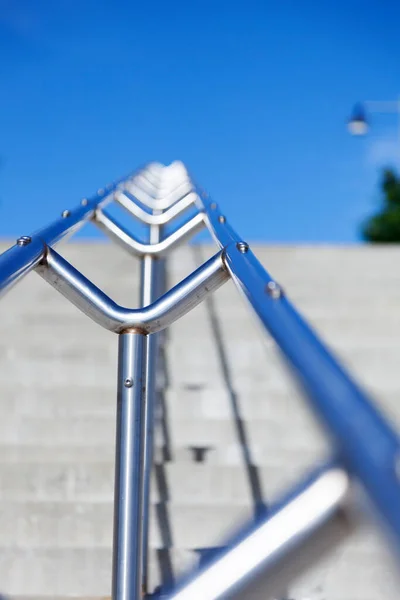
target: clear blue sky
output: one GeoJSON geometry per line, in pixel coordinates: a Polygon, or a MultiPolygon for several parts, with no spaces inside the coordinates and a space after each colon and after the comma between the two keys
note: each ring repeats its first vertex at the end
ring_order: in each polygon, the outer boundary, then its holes
{"type": "Polygon", "coordinates": [[[73,207],[83,196],[149,160],[164,162],[183,159],[197,179],[224,208],[233,225],[248,240],[356,242],[360,220],[378,205],[376,182],[380,166],[399,158],[398,125],[394,116],[375,116],[370,135],[362,140],[349,137],[344,124],[354,101],[366,99],[395,99],[400,93],[400,2],[387,0],[337,0],[325,3],[314,0],[181,1],[57,0],[0,0],[0,236],[14,236],[28,233],[58,216],[62,208],[73,207]]]}

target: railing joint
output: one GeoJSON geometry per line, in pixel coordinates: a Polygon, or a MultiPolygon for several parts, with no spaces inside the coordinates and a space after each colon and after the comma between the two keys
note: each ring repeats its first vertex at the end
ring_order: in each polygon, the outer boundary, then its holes
{"type": "Polygon", "coordinates": [[[131,309],[123,307],[117,304],[53,249],[48,248],[45,262],[37,265],[36,270],[43,278],[88,316],[105,328],[119,334],[128,330],[132,330],[136,333],[147,334],[163,330],[200,303],[206,295],[212,292],[222,285],[229,277],[228,273],[223,264],[220,252],[206,262],[177,285],[151,304],[145,307],[137,309],[131,309]]]}
{"type": "Polygon", "coordinates": [[[162,255],[177,246],[179,243],[193,235],[204,227],[204,215],[201,211],[172,233],[161,241],[153,244],[142,243],[129,232],[116,222],[113,218],[106,214],[100,209],[96,209],[93,218],[94,223],[116,243],[132,255],[142,257],[147,254],[152,256],[157,255],[162,255]]]}

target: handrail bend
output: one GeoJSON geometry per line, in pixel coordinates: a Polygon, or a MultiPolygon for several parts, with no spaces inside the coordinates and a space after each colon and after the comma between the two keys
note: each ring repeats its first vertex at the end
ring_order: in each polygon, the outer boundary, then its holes
{"type": "Polygon", "coordinates": [[[36,267],[36,271],[49,283],[83,312],[98,324],[112,332],[119,333],[129,330],[133,330],[147,334],[163,330],[200,303],[207,295],[220,287],[230,277],[224,265],[221,252],[219,252],[181,282],[149,306],[138,309],[130,309],[120,306],[111,299],[54,250],[48,247],[43,261],[36,267]]]}
{"type": "Polygon", "coordinates": [[[189,207],[194,204],[196,200],[196,196],[193,192],[189,192],[169,208],[158,214],[151,214],[141,208],[132,198],[128,197],[129,192],[119,191],[115,193],[114,199],[119,204],[130,214],[137,218],[142,222],[149,225],[163,225],[168,223],[184,211],[189,207]]]}
{"type": "Polygon", "coordinates": [[[93,219],[95,224],[101,229],[117,244],[134,256],[153,255],[161,255],[174,248],[181,242],[201,230],[204,226],[204,219],[202,213],[198,213],[185,223],[178,229],[158,243],[150,244],[145,244],[141,242],[113,219],[110,215],[106,215],[101,209],[95,211],[93,219]]]}
{"type": "Polygon", "coordinates": [[[136,178],[122,185],[120,189],[128,191],[131,195],[135,197],[141,202],[153,210],[164,210],[170,207],[182,198],[192,191],[192,185],[189,181],[185,181],[180,184],[161,198],[156,198],[151,195],[151,187],[146,186],[147,189],[143,189],[139,184],[136,178]]]}

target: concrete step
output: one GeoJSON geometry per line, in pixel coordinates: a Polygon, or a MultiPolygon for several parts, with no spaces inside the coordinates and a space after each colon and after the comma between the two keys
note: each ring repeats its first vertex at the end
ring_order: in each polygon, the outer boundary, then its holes
{"type": "MultiPolygon", "coordinates": [[[[206,505],[230,503],[234,505],[248,504],[252,505],[255,494],[260,494],[264,500],[271,500],[297,481],[302,476],[302,469],[288,464],[287,469],[276,465],[259,468],[252,466],[222,466],[204,463],[172,463],[157,466],[153,471],[152,477],[151,496],[153,502],[169,502],[185,505],[206,505]]],[[[0,501],[33,502],[43,501],[60,502],[113,502],[114,470],[114,463],[94,463],[70,462],[65,464],[43,463],[20,463],[16,466],[12,464],[2,464],[0,471],[0,501]]]]}
{"type": "MultiPolygon", "coordinates": [[[[65,444],[52,445],[28,444],[18,444],[0,445],[0,465],[11,464],[17,465],[21,463],[47,463],[62,464],[74,462],[79,462],[83,464],[102,463],[113,463],[115,454],[114,444],[83,445],[82,443],[73,445],[65,444]]],[[[250,464],[261,466],[273,465],[284,466],[291,464],[299,468],[312,465],[326,455],[327,449],[327,443],[324,439],[319,442],[319,448],[303,441],[300,446],[291,444],[281,444],[277,447],[273,447],[269,444],[251,443],[250,464]]],[[[249,453],[244,451],[243,446],[237,443],[233,443],[222,446],[211,446],[205,457],[206,465],[242,466],[246,464],[249,453]]],[[[193,448],[192,444],[176,446],[171,444],[170,446],[159,446],[155,448],[155,463],[161,463],[173,461],[179,463],[194,464],[193,448]]]]}
{"type": "Polygon", "coordinates": [[[31,417],[47,419],[69,417],[103,417],[107,416],[111,419],[115,418],[117,399],[116,387],[85,387],[73,383],[65,387],[56,387],[44,390],[32,388],[18,388],[14,386],[3,385],[0,401],[0,416],[7,415],[12,418],[31,417]]]}
{"type": "MultiPolygon", "coordinates": [[[[55,548],[9,548],[0,546],[0,593],[13,598],[23,596],[23,600],[32,600],[36,597],[41,600],[45,598],[51,599],[84,598],[89,600],[110,598],[111,592],[111,571],[112,555],[111,548],[55,548]]],[[[197,566],[202,553],[182,548],[176,548],[168,550],[149,549],[149,572],[151,589],[158,585],[161,579],[167,580],[197,566]]]]}
{"type": "MultiPolygon", "coordinates": [[[[24,548],[110,548],[112,543],[113,507],[110,502],[52,502],[48,501],[28,502],[16,502],[0,501],[0,546],[24,548]]],[[[150,544],[152,548],[168,548],[172,547],[189,548],[219,546],[243,525],[252,521],[254,517],[254,507],[244,504],[188,505],[171,503],[150,506],[150,544]]]]}
{"type": "Polygon", "coordinates": [[[3,386],[0,401],[0,414],[15,418],[26,417],[31,417],[48,419],[68,417],[92,417],[107,416],[111,419],[115,419],[116,407],[116,387],[83,387],[72,383],[68,387],[64,388],[55,387],[54,389],[19,388],[15,386],[3,386]]]}
{"type": "MultiPolygon", "coordinates": [[[[311,405],[305,396],[293,386],[288,386],[286,390],[267,390],[258,389],[254,393],[246,392],[230,392],[226,389],[209,389],[205,387],[193,385],[193,389],[171,389],[166,392],[166,401],[168,412],[167,423],[172,423],[173,427],[191,421],[201,423],[205,421],[223,421],[235,424],[241,419],[246,423],[254,421],[277,423],[279,428],[286,423],[288,430],[299,427],[305,432],[312,432],[318,438],[321,434],[320,428],[316,424],[311,405]]],[[[398,392],[392,388],[376,390],[376,386],[370,385],[367,391],[375,405],[385,412],[396,425],[400,428],[400,412],[398,398],[398,392]]]]}
{"type": "Polygon", "coordinates": [[[109,387],[116,382],[116,357],[113,362],[105,357],[102,361],[97,362],[86,355],[85,359],[80,361],[67,361],[60,357],[46,358],[37,358],[33,356],[28,360],[21,362],[12,357],[2,362],[3,367],[0,373],[0,385],[9,387],[17,382],[20,389],[34,387],[38,390],[45,389],[52,389],[62,386],[66,388],[72,383],[77,383],[83,387],[109,387]]]}
{"type": "MultiPolygon", "coordinates": [[[[111,584],[111,548],[105,548],[12,548],[0,546],[0,571],[1,593],[14,598],[22,595],[20,591],[29,589],[29,600],[36,598],[84,598],[109,597],[111,584]]],[[[299,600],[342,600],[347,597],[356,600],[378,600],[383,597],[388,600],[398,600],[399,579],[383,543],[372,530],[363,529],[353,536],[319,563],[311,567],[301,578],[290,585],[287,596],[299,600]]],[[[211,550],[199,548],[194,550],[175,548],[169,549],[150,549],[149,558],[150,590],[162,580],[171,581],[171,575],[177,576],[198,565],[211,550]]],[[[28,600],[25,590],[23,600],[28,600]]]]}
{"type": "MultiPolygon", "coordinates": [[[[226,388],[198,388],[189,384],[186,389],[166,390],[166,402],[168,419],[176,421],[193,419],[222,420],[231,420],[237,414],[246,420],[263,419],[279,419],[293,412],[309,417],[309,410],[304,399],[288,392],[262,391],[255,394],[244,393],[231,395],[226,388]]],[[[5,389],[0,401],[0,414],[16,420],[27,417],[44,420],[58,418],[108,418],[114,421],[116,410],[116,389],[105,390],[89,389],[71,386],[66,390],[44,390],[44,391],[5,389]]],[[[161,408],[156,408],[156,418],[160,418],[162,414],[161,408]]]]}
{"type": "MultiPolygon", "coordinates": [[[[167,425],[171,442],[170,449],[173,454],[179,447],[208,446],[222,449],[244,444],[250,452],[258,447],[270,452],[276,452],[282,447],[300,451],[304,448],[312,448],[317,452],[327,448],[322,434],[313,420],[307,420],[295,414],[283,422],[276,418],[252,420],[232,420],[226,421],[209,419],[169,421],[167,425]]],[[[61,417],[56,420],[29,416],[17,418],[6,415],[0,422],[0,437],[3,445],[34,445],[52,448],[60,446],[95,446],[104,444],[114,449],[115,439],[115,419],[107,415],[99,415],[95,417],[61,417]]],[[[161,428],[155,428],[155,445],[160,448],[164,446],[164,437],[161,428]]]]}
{"type": "Polygon", "coordinates": [[[115,419],[108,415],[88,416],[84,417],[76,416],[61,417],[57,419],[29,416],[14,417],[5,415],[0,422],[0,438],[3,444],[34,444],[51,447],[61,445],[79,445],[84,446],[103,444],[113,446],[115,442],[115,419]]]}
{"type": "MultiPolygon", "coordinates": [[[[177,422],[193,420],[234,421],[235,415],[247,421],[258,420],[278,420],[283,422],[290,419],[309,421],[313,419],[306,399],[292,386],[280,391],[260,387],[254,393],[244,392],[239,393],[231,392],[225,387],[210,387],[199,384],[189,383],[180,388],[166,390],[165,397],[168,415],[167,421],[177,422]]],[[[114,427],[116,408],[116,391],[114,387],[100,389],[71,385],[66,389],[61,388],[42,390],[3,386],[0,401],[0,415],[5,415],[14,423],[19,424],[19,418],[30,417],[37,419],[72,419],[76,418],[93,419],[110,419],[110,426],[114,427]]],[[[394,413],[398,412],[398,393],[389,389],[381,392],[375,398],[377,404],[394,413]]],[[[156,413],[160,419],[161,413],[159,408],[156,413]]],[[[374,395],[374,389],[370,389],[371,394],[374,395]]]]}
{"type": "Polygon", "coordinates": [[[169,421],[169,427],[170,435],[174,446],[209,446],[221,448],[232,446],[236,444],[244,443],[250,451],[257,446],[277,452],[283,445],[287,448],[296,448],[300,451],[303,446],[312,447],[317,451],[326,447],[322,435],[316,425],[312,420],[306,421],[299,416],[293,415],[291,419],[283,422],[276,418],[252,420],[233,420],[225,421],[209,419],[169,421]]]}
{"type": "Polygon", "coordinates": [[[1,469],[4,465],[11,464],[15,465],[16,470],[19,464],[34,464],[47,463],[60,464],[79,463],[83,464],[102,463],[113,463],[115,455],[115,449],[114,445],[104,444],[91,446],[77,445],[73,446],[66,444],[54,446],[21,443],[19,444],[0,444],[0,461],[1,469]]]}
{"type": "MultiPolygon", "coordinates": [[[[113,365],[117,357],[117,339],[113,336],[108,337],[101,336],[87,335],[88,339],[83,346],[80,336],[71,334],[67,323],[65,323],[62,335],[56,336],[52,331],[44,336],[42,332],[35,334],[31,332],[29,339],[21,345],[21,339],[15,339],[11,342],[0,346],[0,361],[15,360],[22,364],[26,361],[31,361],[33,357],[39,360],[48,360],[50,363],[56,359],[61,359],[85,365],[88,361],[101,363],[109,360],[113,365]]],[[[0,329],[2,336],[13,337],[2,327],[0,329]]]]}

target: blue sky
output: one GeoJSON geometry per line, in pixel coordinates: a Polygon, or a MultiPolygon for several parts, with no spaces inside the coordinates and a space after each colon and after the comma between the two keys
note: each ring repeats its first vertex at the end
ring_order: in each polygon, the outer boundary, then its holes
{"type": "MultiPolygon", "coordinates": [[[[312,0],[239,1],[132,2],[115,0],[0,0],[0,236],[25,235],[57,217],[62,209],[76,205],[79,199],[148,160],[166,162],[182,159],[200,182],[220,204],[245,239],[278,242],[357,242],[359,222],[378,206],[377,180],[381,166],[400,162],[399,126],[394,115],[374,115],[370,134],[364,138],[351,138],[344,125],[354,101],[367,99],[390,100],[399,97],[400,39],[398,33],[400,3],[386,0],[340,0],[326,2],[312,0]]],[[[84,230],[85,235],[99,235],[92,226],[84,230]]]]}

